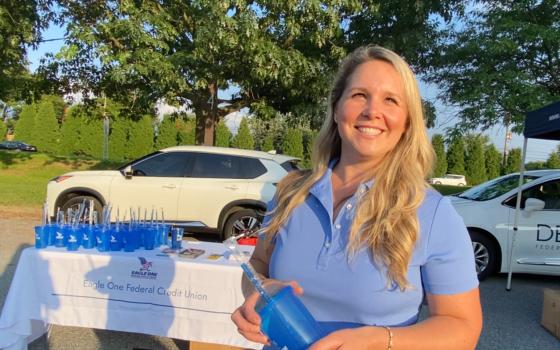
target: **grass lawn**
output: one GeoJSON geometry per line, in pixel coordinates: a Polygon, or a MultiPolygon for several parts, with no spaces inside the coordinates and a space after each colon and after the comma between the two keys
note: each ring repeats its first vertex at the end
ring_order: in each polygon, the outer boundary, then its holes
{"type": "Polygon", "coordinates": [[[46,187],[49,180],[57,176],[70,171],[81,170],[90,170],[113,169],[119,166],[118,164],[103,162],[97,160],[61,157],[48,155],[40,153],[28,153],[22,152],[0,151],[0,205],[9,206],[36,207],[40,207],[45,199],[46,195],[46,187]]]}

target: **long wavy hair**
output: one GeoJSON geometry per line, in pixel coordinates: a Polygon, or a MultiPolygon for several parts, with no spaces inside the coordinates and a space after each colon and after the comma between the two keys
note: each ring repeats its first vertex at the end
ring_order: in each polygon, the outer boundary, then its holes
{"type": "Polygon", "coordinates": [[[425,179],[432,169],[435,156],[426,132],[420,95],[414,74],[406,62],[394,52],[379,46],[366,46],[359,48],[347,56],[340,66],[331,89],[326,118],[314,144],[311,170],[290,173],[278,185],[276,196],[277,206],[271,213],[272,217],[268,226],[263,229],[269,242],[287,220],[294,209],[304,201],[313,185],[325,174],[330,160],[340,157],[341,141],[334,118],[334,111],[352,74],[360,64],[373,60],[379,60],[387,62],[393,66],[402,79],[408,111],[406,129],[397,144],[371,172],[371,178],[375,179],[371,188],[362,198],[358,204],[349,235],[349,243],[347,247],[348,258],[352,258],[360,249],[367,247],[371,252],[376,262],[385,267],[389,285],[396,283],[402,291],[409,286],[407,276],[408,265],[418,237],[419,227],[417,210],[424,198],[425,191],[428,186],[425,179]]]}

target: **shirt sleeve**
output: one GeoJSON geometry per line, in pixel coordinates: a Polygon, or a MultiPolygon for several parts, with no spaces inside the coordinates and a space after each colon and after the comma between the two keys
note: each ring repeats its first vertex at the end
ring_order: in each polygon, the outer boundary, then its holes
{"type": "Polygon", "coordinates": [[[428,239],[425,264],[421,267],[422,279],[426,292],[433,294],[456,294],[468,291],[478,286],[478,282],[472,245],[468,232],[462,219],[453,207],[448,198],[442,197],[435,211],[428,239]]]}

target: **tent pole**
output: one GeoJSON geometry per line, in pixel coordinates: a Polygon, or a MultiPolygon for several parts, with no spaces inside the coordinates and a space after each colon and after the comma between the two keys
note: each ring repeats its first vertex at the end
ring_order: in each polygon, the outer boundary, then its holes
{"type": "Polygon", "coordinates": [[[506,288],[507,292],[511,290],[512,268],[512,264],[514,256],[514,250],[517,232],[518,232],[518,226],[520,207],[521,203],[521,199],[523,180],[525,168],[525,164],[527,144],[528,139],[524,136],[524,140],[522,154],[520,165],[520,171],[519,182],[517,192],[516,208],[515,209],[513,229],[512,237],[509,251],[508,268],[508,275],[506,288]]]}

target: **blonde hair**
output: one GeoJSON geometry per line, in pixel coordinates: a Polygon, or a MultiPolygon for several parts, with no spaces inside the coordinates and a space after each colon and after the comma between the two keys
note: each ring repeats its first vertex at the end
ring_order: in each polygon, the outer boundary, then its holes
{"type": "Polygon", "coordinates": [[[389,284],[396,283],[402,291],[408,287],[407,270],[418,236],[419,226],[417,215],[417,209],[423,201],[427,186],[425,179],[432,169],[434,154],[425,129],[421,100],[415,76],[406,62],[394,52],[378,46],[364,46],[354,51],[342,62],[332,86],[326,118],[314,144],[311,170],[290,173],[278,185],[276,196],[278,206],[273,210],[270,224],[263,229],[269,242],[287,220],[293,210],[305,200],[312,185],[324,175],[330,161],[340,156],[341,141],[333,115],[336,106],[352,74],[360,64],[373,60],[380,60],[390,63],[401,77],[405,91],[408,114],[406,130],[396,145],[371,172],[371,178],[376,177],[370,190],[359,202],[349,236],[348,254],[351,258],[363,247],[369,247],[376,262],[385,265],[389,284]]]}

